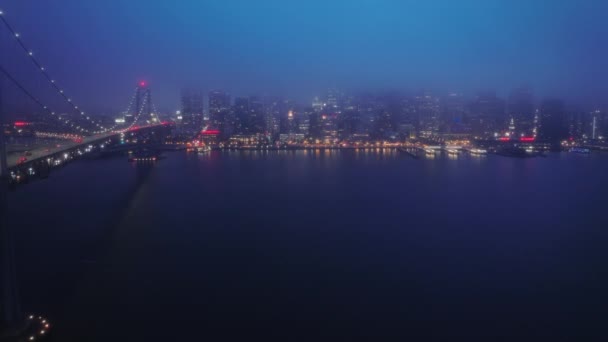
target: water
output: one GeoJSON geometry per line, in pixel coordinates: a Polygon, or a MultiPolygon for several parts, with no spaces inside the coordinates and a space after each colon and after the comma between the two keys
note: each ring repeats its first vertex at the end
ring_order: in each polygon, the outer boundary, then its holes
{"type": "Polygon", "coordinates": [[[54,323],[56,341],[83,341],[273,340],[284,341],[355,340],[449,340],[466,337],[470,340],[591,340],[606,335],[608,296],[608,218],[606,203],[608,155],[553,154],[547,158],[516,159],[494,156],[414,160],[398,152],[313,151],[253,152],[214,152],[204,156],[173,152],[152,167],[137,167],[122,159],[81,161],[54,172],[48,180],[32,183],[10,194],[9,220],[16,230],[19,277],[25,310],[45,313],[54,323]]]}

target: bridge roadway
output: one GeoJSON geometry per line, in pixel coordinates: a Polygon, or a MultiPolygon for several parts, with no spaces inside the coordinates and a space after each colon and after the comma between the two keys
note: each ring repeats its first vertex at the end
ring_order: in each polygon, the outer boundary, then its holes
{"type": "Polygon", "coordinates": [[[166,126],[168,123],[157,124],[134,127],[125,131],[115,131],[107,133],[85,137],[84,137],[82,141],[76,142],[67,142],[56,147],[42,147],[29,151],[32,155],[26,156],[22,153],[12,153],[7,156],[7,160],[8,168],[11,169],[19,165],[19,160],[24,157],[28,159],[23,164],[28,164],[44,158],[46,158],[82,147],[103,142],[107,139],[115,137],[124,132],[126,133],[157,128],[166,126]]]}

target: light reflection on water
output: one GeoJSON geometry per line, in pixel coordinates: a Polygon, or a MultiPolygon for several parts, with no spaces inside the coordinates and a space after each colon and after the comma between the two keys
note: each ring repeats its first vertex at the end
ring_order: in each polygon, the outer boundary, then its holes
{"type": "MultiPolygon", "coordinates": [[[[140,340],[175,334],[185,337],[219,333],[226,324],[255,325],[262,335],[271,331],[285,337],[305,321],[310,332],[327,329],[338,337],[345,330],[362,336],[407,337],[407,332],[444,331],[460,336],[491,335],[507,323],[515,336],[525,336],[541,314],[547,322],[556,323],[567,316],[572,330],[581,322],[594,326],[595,313],[605,308],[608,279],[604,271],[608,265],[605,205],[607,155],[552,154],[545,158],[520,159],[501,157],[439,154],[433,158],[414,159],[395,150],[214,151],[204,154],[169,153],[158,163],[143,166],[116,159],[77,162],[54,172],[48,180],[32,183],[10,195],[9,221],[18,235],[19,273],[25,310],[47,313],[66,326],[57,329],[58,338],[108,341],[119,334],[140,340]],[[92,340],[85,328],[98,328],[103,321],[98,337],[92,340]],[[193,318],[198,324],[184,324],[184,315],[193,318]]],[[[545,335],[568,330],[558,324],[548,324],[553,328],[539,331],[545,335]]]]}

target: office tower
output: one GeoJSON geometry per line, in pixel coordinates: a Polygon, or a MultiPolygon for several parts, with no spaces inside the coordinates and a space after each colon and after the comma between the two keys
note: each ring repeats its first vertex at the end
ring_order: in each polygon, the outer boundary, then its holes
{"type": "Polygon", "coordinates": [[[534,97],[532,91],[529,87],[521,87],[512,90],[508,98],[507,111],[509,120],[513,119],[516,129],[516,133],[528,135],[530,134],[533,128],[534,115],[535,111],[534,97]]]}
{"type": "Polygon", "coordinates": [[[561,100],[553,99],[547,99],[542,102],[540,108],[540,121],[539,138],[544,141],[551,143],[554,147],[559,145],[560,142],[568,137],[568,128],[565,121],[565,111],[563,102],[561,100]]]}
{"type": "Polygon", "coordinates": [[[226,123],[229,119],[231,107],[230,99],[230,95],[223,91],[219,90],[214,90],[209,92],[208,96],[209,106],[209,115],[210,125],[215,129],[219,130],[222,134],[226,133],[226,123]]]}
{"type": "Polygon", "coordinates": [[[479,92],[476,98],[470,105],[470,118],[472,130],[477,136],[486,137],[493,136],[494,133],[505,129],[509,122],[509,120],[506,114],[506,105],[504,100],[498,97],[494,91],[482,91],[484,92],[479,92]]]}
{"type": "Polygon", "coordinates": [[[201,91],[194,90],[190,89],[183,89],[181,96],[182,108],[181,112],[182,118],[182,122],[185,129],[192,130],[198,130],[202,128],[203,116],[203,96],[201,91]]]}

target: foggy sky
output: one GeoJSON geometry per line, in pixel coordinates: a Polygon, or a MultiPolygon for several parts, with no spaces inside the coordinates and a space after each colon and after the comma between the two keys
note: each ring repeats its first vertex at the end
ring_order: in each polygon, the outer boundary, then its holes
{"type": "Polygon", "coordinates": [[[471,96],[479,89],[496,89],[503,97],[509,89],[525,84],[531,85],[537,96],[560,96],[572,101],[604,102],[608,91],[608,26],[605,22],[608,1],[600,0],[561,1],[557,0],[447,0],[443,1],[371,0],[324,1],[252,0],[163,1],[147,0],[64,0],[58,1],[22,0],[0,0],[0,8],[51,73],[84,107],[125,109],[136,81],[147,80],[151,85],[155,101],[162,109],[173,110],[179,108],[179,92],[182,87],[195,87],[205,91],[218,88],[228,90],[232,95],[278,94],[304,101],[330,87],[350,89],[390,89],[409,91],[425,88],[441,91],[458,91],[471,96]]]}

